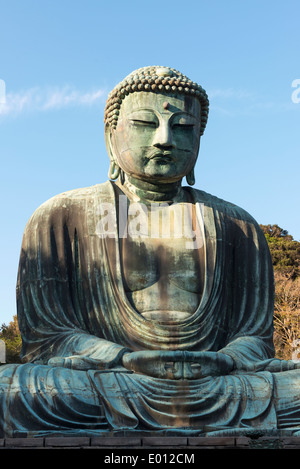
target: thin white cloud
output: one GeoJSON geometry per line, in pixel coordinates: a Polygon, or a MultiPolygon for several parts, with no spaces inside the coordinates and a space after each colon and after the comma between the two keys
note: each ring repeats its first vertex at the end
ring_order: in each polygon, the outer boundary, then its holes
{"type": "Polygon", "coordinates": [[[220,89],[212,89],[208,92],[208,96],[212,99],[218,98],[223,99],[235,99],[239,100],[250,99],[254,99],[255,97],[254,93],[246,90],[229,88],[225,89],[218,88],[220,89]]]}
{"type": "Polygon", "coordinates": [[[106,91],[102,89],[96,89],[92,91],[84,92],[78,90],[68,85],[68,86],[52,88],[42,88],[38,87],[29,89],[18,93],[7,93],[5,97],[5,102],[0,103],[0,116],[17,115],[27,112],[43,112],[53,110],[57,110],[72,106],[89,106],[98,102],[102,97],[106,95],[106,91]]]}
{"type": "Polygon", "coordinates": [[[232,117],[242,114],[249,111],[249,107],[254,106],[257,99],[256,95],[252,92],[247,90],[242,89],[226,88],[216,88],[208,90],[208,95],[210,102],[210,106],[211,110],[224,115],[232,117]]]}
{"type": "Polygon", "coordinates": [[[294,106],[291,98],[287,95],[285,101],[277,97],[267,96],[262,96],[252,91],[240,89],[227,88],[215,88],[207,92],[210,100],[210,108],[216,112],[230,116],[249,115],[256,115],[263,112],[279,112],[295,110],[295,104],[294,106]]]}
{"type": "MultiPolygon", "coordinates": [[[[96,104],[100,102],[102,106],[107,94],[107,90],[103,89],[96,89],[84,92],[77,89],[69,85],[61,87],[51,87],[45,88],[39,87],[28,89],[22,92],[8,93],[4,96],[5,88],[3,88],[0,101],[0,117],[15,116],[30,112],[42,112],[60,110],[68,107],[89,106],[96,104]]],[[[263,110],[281,109],[288,110],[292,108],[291,103],[281,103],[261,98],[251,91],[241,89],[227,88],[217,88],[208,90],[208,95],[210,100],[211,110],[228,115],[234,115],[248,113],[254,113],[263,110]]]]}

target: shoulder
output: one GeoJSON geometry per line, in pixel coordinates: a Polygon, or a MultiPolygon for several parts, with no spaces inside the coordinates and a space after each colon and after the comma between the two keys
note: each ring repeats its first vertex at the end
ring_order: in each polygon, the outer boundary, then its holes
{"type": "Polygon", "coordinates": [[[212,208],[225,216],[247,222],[254,224],[258,224],[256,221],[251,214],[241,207],[233,203],[201,190],[195,189],[190,189],[192,192],[196,201],[205,205],[212,208]]]}
{"type": "Polygon", "coordinates": [[[72,212],[83,210],[89,205],[95,203],[95,200],[104,199],[110,196],[111,198],[112,189],[110,181],[104,183],[82,188],[79,188],[63,192],[52,197],[40,205],[34,212],[28,221],[27,226],[31,226],[42,223],[43,221],[65,216],[65,217],[70,216],[72,212]]]}
{"type": "Polygon", "coordinates": [[[85,201],[86,200],[91,199],[98,195],[102,193],[105,194],[109,189],[111,183],[108,181],[102,184],[98,184],[91,186],[70,190],[56,195],[48,200],[42,204],[39,208],[47,206],[51,206],[57,203],[61,204],[60,203],[64,202],[69,203],[75,202],[81,200],[85,201]]]}
{"type": "Polygon", "coordinates": [[[214,214],[214,218],[223,231],[223,233],[231,234],[235,239],[244,239],[253,240],[256,245],[260,245],[260,250],[264,245],[268,252],[267,243],[263,231],[254,217],[241,207],[233,203],[227,201],[203,191],[192,189],[193,194],[196,201],[213,210],[214,214]]]}

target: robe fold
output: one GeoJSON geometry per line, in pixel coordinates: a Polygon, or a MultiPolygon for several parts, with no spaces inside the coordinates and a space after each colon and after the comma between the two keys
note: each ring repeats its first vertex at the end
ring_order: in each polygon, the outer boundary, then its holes
{"type": "Polygon", "coordinates": [[[203,431],[228,429],[277,428],[274,375],[261,364],[268,364],[274,356],[273,327],[274,284],[271,258],[264,235],[254,219],[241,208],[198,190],[187,188],[195,206],[204,241],[205,259],[204,289],[198,308],[191,316],[168,325],[147,320],[131,306],[124,289],[119,247],[120,217],[115,185],[111,181],[91,187],[70,191],[52,198],[35,211],[25,229],[21,251],[17,287],[18,320],[22,337],[22,356],[28,364],[0,366],[0,422],[3,435],[11,436],[23,432],[33,435],[57,433],[101,432],[127,430],[161,431],[166,430],[203,431]],[[230,375],[189,380],[164,380],[129,372],[120,364],[124,352],[139,350],[220,351],[234,358],[235,370],[230,375]],[[54,358],[87,357],[97,361],[97,367],[88,371],[70,369],[66,366],[51,366],[54,358]]]}

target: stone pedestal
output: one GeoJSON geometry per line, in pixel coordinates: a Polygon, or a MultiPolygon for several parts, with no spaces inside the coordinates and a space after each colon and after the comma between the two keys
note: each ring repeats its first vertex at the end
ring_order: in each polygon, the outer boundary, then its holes
{"type": "Polygon", "coordinates": [[[173,437],[167,436],[163,437],[159,436],[109,437],[73,437],[51,436],[42,438],[8,438],[0,440],[0,449],[96,449],[107,450],[108,455],[110,451],[118,451],[118,455],[122,454],[122,450],[126,450],[126,454],[130,452],[134,453],[144,449],[147,454],[151,449],[151,454],[156,452],[163,454],[164,450],[172,450],[174,454],[178,453],[183,454],[196,454],[199,450],[210,449],[233,449],[237,450],[244,449],[300,449],[300,437],[266,437],[262,436],[257,438],[244,437],[173,437]]]}

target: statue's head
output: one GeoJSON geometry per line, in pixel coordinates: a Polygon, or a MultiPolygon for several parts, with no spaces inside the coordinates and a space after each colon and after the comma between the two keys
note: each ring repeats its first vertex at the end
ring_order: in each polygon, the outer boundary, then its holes
{"type": "Polygon", "coordinates": [[[193,171],[199,151],[200,137],[204,132],[207,122],[209,103],[207,95],[203,88],[190,80],[179,72],[171,68],[158,66],[142,68],[132,73],[113,89],[108,97],[105,110],[105,132],[106,144],[111,162],[109,174],[110,179],[116,179],[124,173],[146,181],[163,183],[180,181],[185,175],[190,185],[194,183],[193,171]]]}

